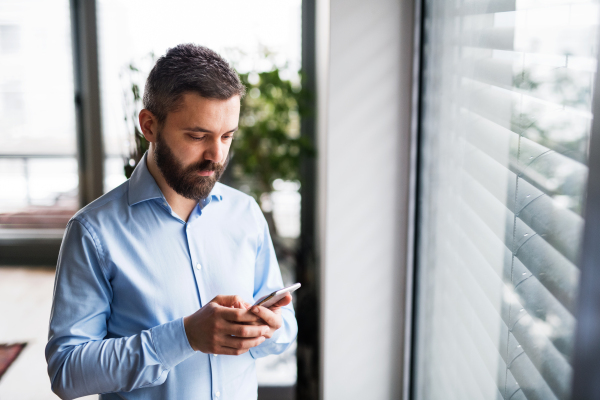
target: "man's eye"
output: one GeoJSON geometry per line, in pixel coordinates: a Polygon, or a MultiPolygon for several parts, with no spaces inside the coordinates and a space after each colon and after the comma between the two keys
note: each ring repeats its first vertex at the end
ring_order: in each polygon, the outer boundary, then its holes
{"type": "Polygon", "coordinates": [[[221,137],[224,139],[227,140],[234,138],[233,137],[232,135],[225,135],[221,137]]]}
{"type": "Polygon", "coordinates": [[[204,137],[200,137],[190,136],[191,139],[195,141],[200,141],[204,139],[204,137]]]}

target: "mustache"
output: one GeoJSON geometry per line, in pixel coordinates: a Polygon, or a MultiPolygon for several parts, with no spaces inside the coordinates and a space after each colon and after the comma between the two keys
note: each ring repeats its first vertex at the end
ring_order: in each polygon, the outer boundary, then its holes
{"type": "Polygon", "coordinates": [[[200,162],[199,162],[188,167],[189,170],[194,171],[219,171],[223,169],[224,165],[222,164],[213,162],[209,160],[204,160],[200,162]]]}

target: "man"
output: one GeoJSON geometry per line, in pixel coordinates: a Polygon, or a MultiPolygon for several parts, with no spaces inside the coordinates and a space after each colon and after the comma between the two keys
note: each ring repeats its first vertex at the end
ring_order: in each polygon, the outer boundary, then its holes
{"type": "Polygon", "coordinates": [[[257,386],[254,358],[283,352],[295,339],[297,328],[290,294],[270,309],[250,306],[257,298],[284,287],[265,220],[257,204],[251,197],[217,182],[227,164],[228,154],[239,121],[240,99],[246,92],[237,75],[221,57],[207,48],[186,44],[171,49],[159,59],[148,77],[139,123],[151,146],[128,181],[80,210],[68,224],[59,257],[46,357],[53,391],[65,400],[100,392],[103,399],[257,399],[257,386]]]}

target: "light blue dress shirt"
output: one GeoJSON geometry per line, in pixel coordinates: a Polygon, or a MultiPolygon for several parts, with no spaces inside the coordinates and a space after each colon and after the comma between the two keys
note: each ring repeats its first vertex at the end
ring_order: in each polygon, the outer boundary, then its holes
{"type": "Polygon", "coordinates": [[[182,318],[193,313],[219,295],[238,295],[251,304],[263,295],[284,287],[266,221],[258,205],[251,197],[217,182],[208,198],[198,204],[186,223],[173,212],[147,168],[145,155],[129,180],[80,210],[68,224],[59,255],[46,356],[53,391],[65,400],[101,392],[100,399],[195,399],[232,400],[257,398],[257,382],[254,359],[271,354],[279,354],[290,346],[297,334],[297,325],[291,304],[282,309],[283,325],[271,338],[241,356],[212,355],[194,351],[188,342],[182,318]]]}

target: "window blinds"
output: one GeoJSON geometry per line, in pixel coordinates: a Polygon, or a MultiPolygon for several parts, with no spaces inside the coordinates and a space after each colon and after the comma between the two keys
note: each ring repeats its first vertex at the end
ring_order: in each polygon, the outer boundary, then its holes
{"type": "Polygon", "coordinates": [[[569,399],[571,387],[573,339],[579,271],[577,264],[583,222],[582,213],[587,173],[587,151],[591,117],[591,97],[596,65],[596,40],[599,11],[596,1],[426,0],[425,5],[421,145],[417,305],[415,394],[417,399],[569,399]]]}

